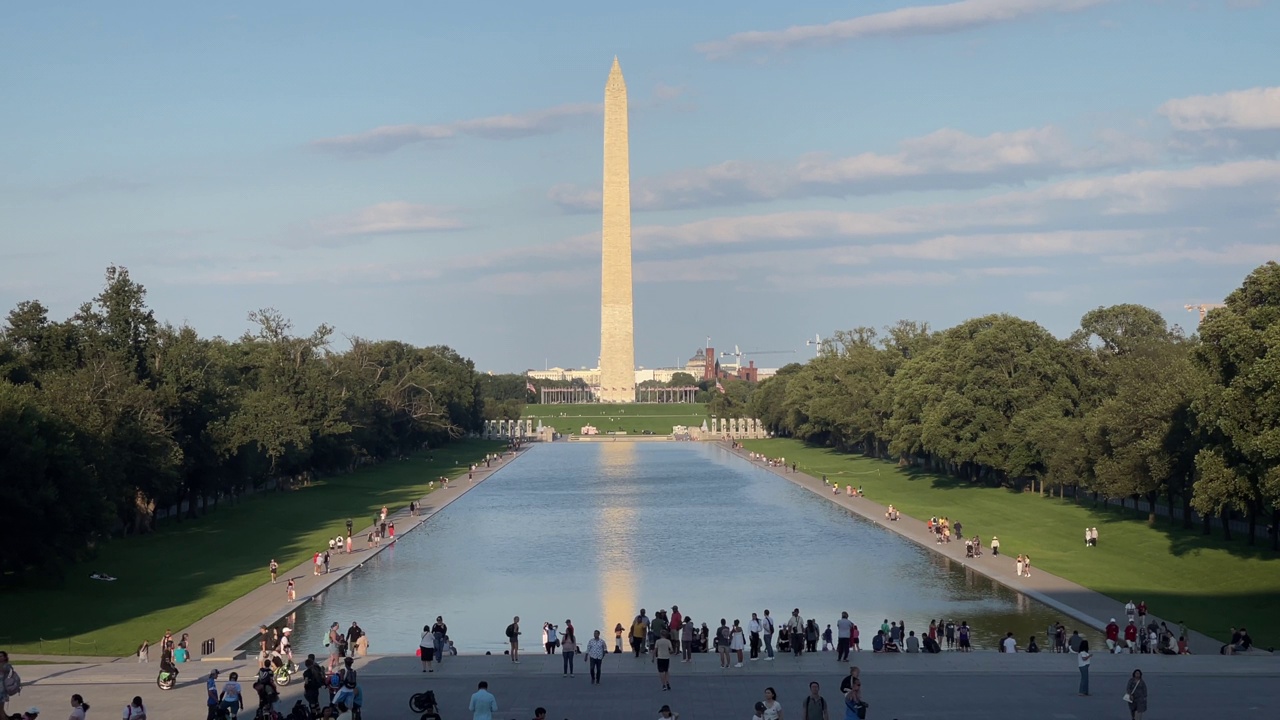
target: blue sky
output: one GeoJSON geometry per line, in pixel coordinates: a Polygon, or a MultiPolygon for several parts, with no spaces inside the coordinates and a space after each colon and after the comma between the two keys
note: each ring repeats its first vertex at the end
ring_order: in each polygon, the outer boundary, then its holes
{"type": "Polygon", "coordinates": [[[980,0],[918,5],[876,2],[525,3],[7,3],[0,7],[0,129],[0,308],[39,298],[61,319],[98,291],[107,264],[127,265],[160,318],[229,337],[246,331],[248,310],[274,306],[305,332],[323,322],[345,335],[451,345],[489,371],[594,364],[599,344],[599,213],[602,90],[614,54],[621,60],[630,95],[637,363],[652,367],[682,361],[709,335],[716,347],[798,351],[816,334],[913,318],[941,328],[990,312],[1013,312],[1065,336],[1091,307],[1141,302],[1190,328],[1184,303],[1219,302],[1254,266],[1280,256],[1280,13],[1274,0],[980,0]]]}

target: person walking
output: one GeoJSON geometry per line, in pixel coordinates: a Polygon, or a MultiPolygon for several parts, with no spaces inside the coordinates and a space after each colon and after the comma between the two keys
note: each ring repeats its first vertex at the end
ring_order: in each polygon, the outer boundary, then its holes
{"type": "MultiPolygon", "coordinates": [[[[242,688],[238,680],[238,673],[230,672],[219,699],[219,708],[232,720],[236,718],[243,702],[242,697],[243,693],[242,688]]],[[[135,716],[132,720],[138,720],[135,716]]],[[[130,717],[123,720],[131,720],[130,717]]]]}
{"type": "Polygon", "coordinates": [[[820,687],[818,682],[814,681],[809,683],[809,695],[806,696],[804,703],[804,716],[803,720],[830,720],[827,704],[820,692],[820,687]]]}
{"type": "Polygon", "coordinates": [[[574,677],[574,662],[577,651],[577,646],[574,632],[570,629],[566,629],[561,645],[563,662],[563,673],[565,677],[574,677]]]}
{"type": "Polygon", "coordinates": [[[443,659],[446,653],[447,633],[448,628],[444,622],[442,616],[437,616],[434,623],[431,627],[431,631],[432,635],[431,639],[435,653],[435,659],[437,664],[443,666],[443,659]]]}
{"type": "Polygon", "coordinates": [[[845,693],[844,697],[845,707],[845,720],[863,720],[866,716],[867,711],[869,704],[862,699],[861,686],[861,680],[855,677],[851,683],[849,688],[845,693]]]}
{"type": "Polygon", "coordinates": [[[1080,649],[1078,653],[1078,666],[1080,674],[1080,680],[1078,694],[1081,696],[1089,696],[1089,667],[1092,656],[1089,651],[1089,645],[1087,640],[1082,640],[1079,645],[1080,649]]]}
{"type": "Polygon", "coordinates": [[[69,720],[86,720],[86,714],[90,707],[84,700],[82,696],[78,694],[72,694],[70,701],[72,710],[69,716],[69,720]]]}
{"type": "Polygon", "coordinates": [[[623,651],[623,643],[622,638],[625,630],[620,622],[615,625],[614,631],[615,637],[615,645],[614,654],[621,654],[623,651]]]}
{"type": "Polygon", "coordinates": [[[1127,683],[1124,696],[1128,704],[1132,720],[1143,720],[1143,716],[1147,709],[1148,692],[1141,669],[1135,669],[1127,683]]]}
{"type": "Polygon", "coordinates": [[[853,624],[849,619],[847,611],[842,611],[841,616],[836,625],[837,643],[837,662],[848,662],[853,624]]]}
{"type": "Polygon", "coordinates": [[[669,632],[664,630],[654,642],[653,647],[657,670],[663,691],[669,691],[671,687],[669,679],[669,672],[670,660],[673,650],[673,646],[670,640],[669,632]]]}
{"type": "Polygon", "coordinates": [[[762,626],[763,638],[767,661],[772,661],[774,658],[773,639],[775,626],[769,610],[765,609],[763,613],[764,616],[761,622],[762,626]]]}
{"type": "Polygon", "coordinates": [[[493,714],[498,711],[498,707],[495,696],[488,689],[488,682],[480,681],[476,692],[471,696],[468,709],[472,714],[473,720],[492,720],[493,714]]]}
{"type": "Polygon", "coordinates": [[[277,581],[278,565],[277,561],[273,558],[269,564],[269,570],[272,584],[275,584],[277,581]]]}
{"type": "Polygon", "coordinates": [[[765,707],[762,716],[764,720],[784,720],[782,704],[778,701],[776,692],[773,687],[766,687],[764,691],[764,698],[763,703],[765,707]]]}
{"type": "Polygon", "coordinates": [[[122,714],[122,720],[146,720],[147,714],[141,696],[135,696],[130,704],[125,707],[122,714]]]}
{"type": "Polygon", "coordinates": [[[587,642],[585,650],[589,663],[591,684],[598,685],[600,681],[602,662],[607,652],[607,647],[605,642],[600,636],[600,631],[596,629],[592,638],[587,642]]]}

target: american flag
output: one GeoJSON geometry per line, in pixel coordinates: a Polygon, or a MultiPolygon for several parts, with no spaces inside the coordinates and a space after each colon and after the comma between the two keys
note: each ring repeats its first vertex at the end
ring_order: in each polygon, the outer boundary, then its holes
{"type": "Polygon", "coordinates": [[[536,393],[537,391],[536,387],[530,381],[526,381],[526,385],[528,392],[532,393],[536,393]]]}
{"type": "Polygon", "coordinates": [[[719,380],[717,380],[716,387],[716,388],[721,394],[726,393],[726,391],[724,387],[719,380]]]}

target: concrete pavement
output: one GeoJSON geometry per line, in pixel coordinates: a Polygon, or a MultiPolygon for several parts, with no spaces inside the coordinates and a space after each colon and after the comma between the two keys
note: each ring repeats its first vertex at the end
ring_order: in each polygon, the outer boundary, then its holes
{"type": "MultiPolygon", "coordinates": [[[[1091,697],[1078,697],[1076,659],[1071,655],[1007,655],[995,652],[877,655],[862,651],[851,658],[862,670],[865,696],[874,718],[1022,719],[1128,718],[1127,708],[1120,699],[1127,678],[1135,667],[1143,670],[1150,689],[1150,717],[1275,718],[1280,661],[1269,655],[1228,656],[1096,656],[1091,669],[1091,697]]],[[[801,703],[810,680],[820,681],[834,720],[843,718],[837,685],[849,670],[828,652],[748,663],[742,668],[720,669],[715,654],[698,654],[691,665],[672,662],[672,692],[661,691],[654,665],[646,658],[610,654],[604,661],[602,685],[591,686],[583,657],[576,659],[576,678],[563,678],[560,655],[526,654],[518,666],[503,656],[462,656],[449,659],[437,673],[424,674],[413,656],[372,656],[358,661],[368,720],[413,717],[406,705],[410,693],[435,689],[445,720],[468,718],[467,702],[479,679],[487,680],[499,703],[498,720],[528,720],[537,706],[547,707],[551,718],[607,718],[653,720],[661,704],[670,704],[685,719],[747,717],[766,686],[776,687],[787,718],[801,718],[801,703]]],[[[178,689],[161,693],[154,684],[158,664],[112,663],[93,665],[19,666],[27,686],[9,707],[10,713],[37,704],[50,719],[60,717],[71,693],[81,693],[94,708],[92,716],[113,718],[134,695],[142,695],[152,718],[198,717],[203,711],[204,679],[211,666],[220,668],[223,682],[231,669],[250,681],[254,663],[238,661],[224,664],[190,663],[183,666],[178,689]]],[[[286,711],[302,696],[300,678],[283,690],[280,706],[286,711]]]]}

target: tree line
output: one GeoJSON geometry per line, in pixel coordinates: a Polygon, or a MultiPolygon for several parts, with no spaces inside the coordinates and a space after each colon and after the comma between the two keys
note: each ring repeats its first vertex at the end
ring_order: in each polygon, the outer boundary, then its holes
{"type": "Polygon", "coordinates": [[[332,348],[333,329],[326,325],[301,334],[280,313],[269,309],[249,313],[252,329],[236,340],[201,336],[192,328],[159,322],[146,304],[146,290],[124,268],[109,267],[103,291],[66,320],[55,321],[39,301],[22,302],[9,313],[0,334],[0,509],[10,542],[0,543],[0,580],[14,580],[35,572],[47,573],[92,551],[95,544],[115,534],[145,533],[154,529],[157,509],[185,505],[185,517],[194,518],[222,498],[274,481],[283,488],[317,474],[342,472],[458,438],[479,429],[484,418],[499,412],[501,403],[485,393],[493,385],[465,358],[446,346],[418,347],[401,342],[351,339],[343,352],[332,348]]]}
{"type": "Polygon", "coordinates": [[[979,317],[939,332],[920,322],[902,321],[880,332],[867,326],[837,333],[810,363],[787,365],[732,409],[733,414],[758,416],[774,434],[929,468],[978,483],[1027,486],[1042,493],[1088,492],[1114,499],[1167,500],[1171,509],[1180,508],[1183,526],[1192,527],[1192,509],[1202,516],[1204,533],[1216,517],[1228,539],[1232,516],[1247,519],[1249,544],[1255,543],[1260,520],[1266,526],[1273,550],[1280,545],[1276,530],[1280,525],[1280,265],[1272,261],[1254,270],[1220,308],[1211,310],[1191,337],[1150,308],[1130,304],[1096,308],[1083,316],[1078,330],[1061,340],[1033,322],[1005,314],[979,317]]]}

